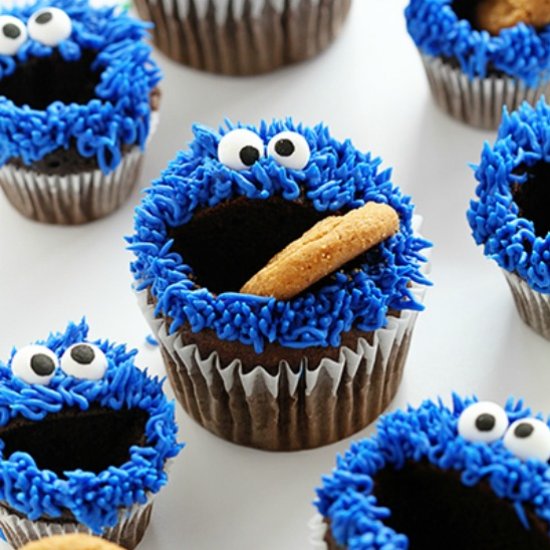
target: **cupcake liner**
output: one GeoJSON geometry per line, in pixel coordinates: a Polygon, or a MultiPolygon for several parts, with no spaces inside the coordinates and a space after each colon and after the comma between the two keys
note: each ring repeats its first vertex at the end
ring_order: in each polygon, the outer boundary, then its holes
{"type": "MultiPolygon", "coordinates": [[[[62,517],[56,520],[40,519],[32,521],[11,510],[4,504],[0,504],[0,527],[10,545],[15,548],[19,548],[32,541],[55,535],[78,533],[95,534],[83,525],[76,522],[72,516],[62,517]]],[[[120,511],[120,521],[115,527],[105,529],[101,537],[119,545],[128,550],[134,549],[141,540],[149,523],[152,510],[153,503],[151,500],[143,505],[135,505],[128,510],[124,509],[120,511]]]]}
{"type": "Polygon", "coordinates": [[[543,95],[550,96],[550,81],[542,82],[535,88],[527,87],[521,80],[503,75],[492,75],[485,78],[477,78],[471,79],[458,67],[454,67],[439,57],[434,57],[421,54],[422,59],[432,94],[438,106],[452,117],[472,126],[490,130],[497,129],[501,121],[503,107],[507,106],[510,111],[515,110],[525,101],[534,105],[543,95]]]}
{"type": "Polygon", "coordinates": [[[544,294],[534,290],[522,279],[516,274],[503,270],[504,274],[512,292],[517,309],[522,320],[530,327],[545,338],[550,340],[550,294],[544,294]]]}
{"type": "Polygon", "coordinates": [[[329,550],[326,540],[327,530],[328,526],[324,518],[321,514],[315,514],[308,523],[309,533],[310,531],[309,541],[312,548],[316,550],[329,550]]]}
{"type": "MultiPolygon", "coordinates": [[[[183,345],[179,331],[169,335],[170,320],[155,316],[155,304],[146,290],[138,292],[138,301],[161,347],[169,378],[178,400],[191,417],[214,434],[239,444],[269,450],[294,450],[318,447],[347,437],[368,425],[383,412],[393,398],[400,384],[417,312],[404,309],[399,317],[389,316],[387,326],[369,333],[358,339],[355,350],[345,346],[340,347],[338,359],[323,358],[317,365],[301,364],[297,372],[293,371],[287,362],[282,359],[275,374],[271,374],[260,365],[248,372],[244,371],[240,358],[236,358],[229,364],[222,364],[217,352],[203,357],[197,345],[183,345]]],[[[412,290],[417,300],[422,301],[425,288],[414,285],[412,290]]]]}
{"type": "Polygon", "coordinates": [[[21,214],[28,218],[45,223],[70,225],[86,223],[108,215],[120,207],[129,196],[139,178],[143,154],[138,146],[122,156],[121,164],[107,176],[100,169],[65,175],[48,175],[7,164],[0,168],[0,185],[9,201],[21,214]]]}
{"type": "Polygon", "coordinates": [[[326,48],[337,37],[350,8],[351,0],[295,0],[291,2],[278,0],[134,0],[137,10],[141,17],[154,23],[154,42],[161,51],[176,61],[201,70],[232,75],[248,75],[270,71],[280,66],[308,59],[326,48]]]}

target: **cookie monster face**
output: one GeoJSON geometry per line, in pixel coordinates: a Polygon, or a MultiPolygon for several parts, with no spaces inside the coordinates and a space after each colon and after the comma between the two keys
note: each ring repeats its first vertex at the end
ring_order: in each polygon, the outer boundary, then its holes
{"type": "Polygon", "coordinates": [[[550,428],[544,419],[533,417],[520,401],[509,400],[505,406],[454,396],[452,409],[439,402],[426,401],[418,408],[388,414],[379,421],[376,437],[352,444],[351,450],[338,459],[338,464],[332,475],[324,478],[316,505],[330,528],[326,538],[330,548],[346,548],[358,550],[423,548],[428,549],[550,549],[550,428]]]}
{"type": "Polygon", "coordinates": [[[228,124],[218,131],[195,125],[195,138],[188,151],[182,152],[150,189],[136,216],[136,234],[129,241],[138,258],[131,267],[140,289],[148,288],[162,313],[173,320],[172,331],[186,324],[194,332],[204,329],[213,329],[219,338],[250,344],[260,353],[266,342],[278,342],[289,347],[338,346],[342,333],[354,328],[367,331],[383,326],[388,309],[421,309],[411,290],[411,282],[426,283],[420,269],[423,258],[418,252],[428,244],[412,233],[412,205],[390,181],[390,170],[379,172],[381,161],[357,150],[349,141],[337,142],[322,124],[310,129],[282,119],[255,127],[228,124]],[[333,214],[343,214],[370,201],[388,204],[396,210],[400,219],[400,229],[397,234],[294,298],[285,301],[239,293],[242,286],[276,254],[322,219],[333,214]]]}
{"type": "Polygon", "coordinates": [[[136,352],[104,341],[90,342],[87,338],[88,327],[83,321],[78,325],[70,324],[64,334],[51,335],[47,340],[15,351],[7,364],[0,367],[0,500],[4,506],[33,520],[44,517],[57,518],[70,512],[78,521],[98,533],[118,522],[118,508],[146,503],[167,481],[166,461],[178,454],[173,405],[166,400],[159,380],[138,369],[133,362],[136,352]]]}
{"type": "Polygon", "coordinates": [[[128,17],[118,7],[92,9],[86,0],[40,0],[34,4],[0,10],[0,165],[15,157],[29,164],[60,148],[76,147],[82,157],[95,157],[104,173],[114,169],[120,161],[122,147],[135,144],[143,147],[149,132],[150,94],[159,80],[159,72],[150,58],[150,47],[143,41],[147,34],[145,25],[128,17]]]}

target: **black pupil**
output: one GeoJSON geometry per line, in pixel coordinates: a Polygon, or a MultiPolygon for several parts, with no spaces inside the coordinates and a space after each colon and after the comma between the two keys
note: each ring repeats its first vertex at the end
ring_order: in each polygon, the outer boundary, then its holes
{"type": "Polygon", "coordinates": [[[47,11],[42,13],[35,19],[36,23],[41,24],[45,24],[49,22],[53,17],[52,13],[47,11]]]}
{"type": "Polygon", "coordinates": [[[514,433],[514,435],[519,438],[523,439],[528,437],[533,433],[534,429],[534,428],[531,424],[527,423],[521,423],[515,428],[514,433]]]}
{"type": "Polygon", "coordinates": [[[243,164],[247,166],[251,166],[260,159],[260,155],[259,150],[252,146],[244,146],[240,151],[239,155],[241,160],[243,164]]]}
{"type": "Polygon", "coordinates": [[[90,346],[84,345],[77,345],[71,349],[70,355],[74,361],[80,364],[86,365],[90,364],[94,360],[95,354],[93,350],[90,346]]]}
{"type": "Polygon", "coordinates": [[[18,26],[12,23],[8,23],[3,26],[2,30],[5,37],[12,39],[16,39],[21,35],[21,31],[18,27],[18,26]]]}
{"type": "Polygon", "coordinates": [[[285,157],[291,156],[295,152],[295,147],[291,140],[283,138],[277,141],[275,145],[275,150],[278,155],[285,157]]]}
{"type": "Polygon", "coordinates": [[[55,363],[48,355],[39,353],[32,356],[30,364],[31,368],[37,375],[41,376],[45,376],[49,375],[53,373],[55,369],[55,363]]]}
{"type": "Polygon", "coordinates": [[[496,421],[494,416],[488,413],[485,413],[478,416],[475,423],[477,429],[482,432],[489,432],[495,427],[496,421]]]}

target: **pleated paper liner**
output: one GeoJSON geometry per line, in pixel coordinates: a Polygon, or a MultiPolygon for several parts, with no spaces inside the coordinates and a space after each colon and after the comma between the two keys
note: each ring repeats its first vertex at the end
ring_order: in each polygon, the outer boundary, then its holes
{"type": "Polygon", "coordinates": [[[550,341],[550,294],[544,294],[534,290],[522,279],[517,274],[502,270],[512,292],[518,312],[523,321],[535,331],[550,341]]]}
{"type": "MultiPolygon", "coordinates": [[[[30,520],[8,508],[4,503],[0,503],[0,527],[10,545],[17,549],[32,541],[55,535],[79,533],[94,534],[91,530],[76,521],[70,512],[58,519],[51,519],[41,518],[35,521],[30,520]]],[[[119,523],[114,527],[105,529],[99,536],[119,545],[128,550],[135,549],[143,537],[150,520],[153,504],[151,500],[145,505],[135,505],[129,509],[121,509],[119,523]]]]}
{"type": "Polygon", "coordinates": [[[267,72],[282,66],[302,61],[314,56],[326,48],[338,35],[349,11],[352,0],[134,0],[137,10],[141,17],[154,23],[154,43],[161,51],[174,60],[197,69],[230,75],[249,75],[267,72]]]}
{"type": "Polygon", "coordinates": [[[0,168],[0,185],[9,201],[21,214],[30,219],[44,223],[70,225],[87,223],[106,216],[119,208],[127,199],[139,178],[143,154],[139,147],[135,147],[123,156],[122,161],[114,171],[106,175],[99,169],[64,175],[47,175],[8,163],[0,168]]]}
{"type": "MultiPolygon", "coordinates": [[[[389,316],[387,326],[359,337],[354,349],[342,346],[336,359],[324,358],[316,365],[302,364],[296,372],[282,359],[274,375],[260,365],[249,371],[244,369],[238,356],[228,364],[221,363],[217,351],[204,357],[197,345],[187,345],[182,341],[181,332],[167,333],[170,321],[162,317],[155,317],[155,305],[147,291],[138,292],[139,303],[160,345],[170,381],[179,402],[191,417],[211,432],[234,443],[268,450],[283,451],[314,448],[340,440],[357,432],[375,420],[387,407],[395,395],[400,383],[417,315],[415,311],[403,310],[399,317],[389,316]]],[[[425,288],[413,285],[412,289],[418,301],[422,301],[425,288]]]]}
{"type": "Polygon", "coordinates": [[[333,538],[326,519],[320,514],[315,514],[308,523],[309,533],[310,531],[309,541],[312,549],[317,550],[344,550],[344,547],[338,546],[333,538]]]}
{"type": "Polygon", "coordinates": [[[527,87],[521,80],[503,75],[491,75],[484,78],[478,78],[470,79],[461,69],[438,57],[422,55],[422,59],[432,94],[438,106],[445,112],[454,118],[474,127],[490,130],[495,130],[500,125],[503,107],[507,106],[509,111],[515,110],[525,101],[533,105],[544,95],[550,98],[550,81],[542,81],[536,88],[527,87]]]}

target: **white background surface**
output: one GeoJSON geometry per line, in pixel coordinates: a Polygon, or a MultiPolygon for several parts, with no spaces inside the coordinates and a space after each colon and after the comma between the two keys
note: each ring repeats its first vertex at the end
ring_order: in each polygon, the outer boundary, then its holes
{"type": "MultiPolygon", "coordinates": [[[[403,13],[405,1],[356,0],[348,23],[340,39],[330,50],[312,62],[257,78],[233,79],[199,73],[176,65],[156,54],[165,74],[160,128],[149,148],[141,184],[145,187],[190,139],[190,125],[196,121],[216,127],[224,117],[249,122],[290,115],[306,123],[327,122],[336,138],[350,137],[358,148],[372,151],[384,158],[384,166],[394,166],[394,181],[411,196],[425,219],[424,234],[434,242],[432,278],[435,286],[427,294],[426,311],[420,314],[402,386],[391,408],[456,391],[502,402],[508,395],[523,396],[536,411],[550,412],[550,344],[524,326],[518,317],[504,279],[496,265],[485,259],[472,240],[464,214],[476,184],[467,162],[478,162],[483,141],[495,136],[462,126],[437,110],[431,100],[418,54],[406,31],[403,13]]],[[[140,550],[190,549],[195,550],[301,550],[308,547],[307,521],[313,513],[314,490],[323,474],[332,470],[336,454],[348,448],[349,440],[317,450],[287,454],[273,454],[239,447],[219,439],[192,422],[179,408],[180,438],[188,444],[173,465],[169,485],[158,495],[152,521],[140,550]]],[[[50,330],[63,330],[67,321],[87,316],[92,328],[91,337],[107,337],[140,348],[139,363],[162,373],[160,353],[144,344],[149,331],[130,290],[131,280],[123,236],[132,233],[132,212],[140,197],[137,190],[125,207],[107,219],[77,228],[43,226],[23,219],[0,196],[0,358],[6,358],[13,345],[20,346],[47,335],[50,330]]]]}

